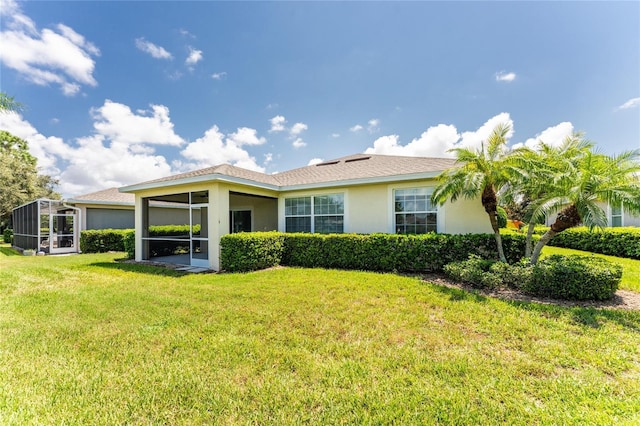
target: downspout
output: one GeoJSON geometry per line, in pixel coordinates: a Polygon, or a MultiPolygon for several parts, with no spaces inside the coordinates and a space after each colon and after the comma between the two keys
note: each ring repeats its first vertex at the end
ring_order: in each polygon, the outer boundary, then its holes
{"type": "Polygon", "coordinates": [[[77,207],[69,205],[64,199],[61,204],[66,207],[76,211],[77,223],[78,224],[74,223],[74,242],[76,249],[77,253],[81,253],[80,246],[80,233],[82,228],[81,226],[82,218],[81,209],[77,207]]]}

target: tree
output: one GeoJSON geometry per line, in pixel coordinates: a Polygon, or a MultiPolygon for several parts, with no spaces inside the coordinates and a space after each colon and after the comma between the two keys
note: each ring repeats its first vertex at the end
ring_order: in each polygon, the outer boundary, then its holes
{"type": "Polygon", "coordinates": [[[22,104],[14,100],[14,97],[8,96],[5,92],[0,92],[0,111],[20,111],[24,108],[22,104]]]}
{"type": "Polygon", "coordinates": [[[439,176],[439,183],[432,196],[432,202],[442,205],[449,199],[454,202],[460,197],[471,199],[481,198],[482,205],[489,218],[495,237],[499,257],[502,262],[506,262],[497,217],[497,193],[509,180],[510,168],[506,156],[506,138],[511,128],[509,124],[500,124],[494,128],[487,141],[482,143],[481,147],[475,151],[464,148],[456,148],[449,151],[455,152],[458,166],[445,171],[439,176]]]}
{"type": "Polygon", "coordinates": [[[38,174],[37,165],[37,159],[28,152],[28,146],[27,142],[8,132],[0,130],[0,229],[4,228],[8,223],[13,208],[38,198],[60,199],[60,195],[53,190],[58,182],[49,176],[38,174]]]}
{"type": "Polygon", "coordinates": [[[581,223],[590,228],[601,228],[607,225],[607,214],[597,202],[604,202],[630,213],[640,213],[640,150],[628,151],[616,156],[611,156],[595,153],[589,147],[574,151],[574,156],[555,163],[557,173],[550,192],[546,199],[539,203],[539,211],[547,214],[560,209],[555,221],[537,243],[533,251],[530,261],[531,265],[537,263],[542,249],[555,235],[581,223]]]}
{"type": "Polygon", "coordinates": [[[575,133],[565,139],[561,145],[556,147],[540,141],[536,149],[521,148],[513,152],[508,159],[512,170],[517,169],[518,173],[511,173],[511,180],[502,196],[507,204],[523,206],[521,219],[528,223],[525,248],[525,257],[530,258],[533,250],[532,239],[535,225],[542,222],[546,217],[562,191],[558,194],[559,182],[566,178],[566,170],[572,168],[572,161],[593,148],[593,144],[582,139],[581,134],[575,133]]]}

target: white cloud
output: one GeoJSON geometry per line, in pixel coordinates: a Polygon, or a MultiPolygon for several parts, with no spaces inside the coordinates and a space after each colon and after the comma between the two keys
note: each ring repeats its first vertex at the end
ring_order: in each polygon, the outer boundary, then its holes
{"type": "Polygon", "coordinates": [[[264,137],[258,137],[255,129],[245,127],[237,128],[237,131],[228,135],[228,141],[231,141],[238,146],[249,145],[261,145],[267,142],[264,137]]]}
{"type": "Polygon", "coordinates": [[[571,122],[562,122],[557,125],[549,127],[534,137],[528,139],[523,143],[514,144],[511,149],[516,149],[520,147],[525,146],[531,149],[536,149],[541,141],[552,146],[559,146],[566,138],[574,133],[574,128],[571,122]]]}
{"type": "Polygon", "coordinates": [[[378,132],[380,130],[379,128],[380,120],[378,119],[372,119],[368,121],[367,131],[371,134],[378,132]]]}
{"type": "Polygon", "coordinates": [[[221,80],[226,77],[227,73],[228,72],[219,72],[217,73],[213,73],[211,76],[212,79],[217,80],[221,80]]]}
{"type": "Polygon", "coordinates": [[[308,129],[308,127],[305,123],[301,123],[299,122],[294,124],[289,131],[292,138],[297,136],[304,131],[308,129]]]}
{"type": "Polygon", "coordinates": [[[268,153],[264,154],[264,164],[266,165],[272,162],[273,160],[273,154],[271,153],[268,153]]]}
{"type": "Polygon", "coordinates": [[[509,72],[501,71],[497,73],[496,72],[495,77],[496,81],[503,82],[511,82],[515,80],[517,76],[514,72],[509,72]]]}
{"type": "Polygon", "coordinates": [[[300,138],[298,138],[293,141],[292,146],[296,149],[298,149],[307,146],[307,143],[302,140],[304,139],[300,138]]]}
{"type": "Polygon", "coordinates": [[[172,60],[173,56],[166,50],[164,48],[146,40],[143,38],[138,38],[135,40],[135,44],[138,49],[150,55],[156,59],[163,59],[172,60]]]}
{"type": "Polygon", "coordinates": [[[34,84],[45,86],[51,84],[58,85],[66,96],[71,96],[80,92],[81,85],[96,86],[97,82],[93,75],[95,64],[93,57],[101,55],[99,49],[71,28],[63,24],[58,24],[52,29],[47,28],[39,31],[33,21],[27,16],[23,14],[16,2],[4,0],[2,4],[3,11],[2,16],[4,29],[0,34],[2,41],[2,49],[0,49],[0,61],[8,68],[16,70],[21,77],[34,84]]]}
{"type": "Polygon", "coordinates": [[[341,135],[338,133],[332,133],[330,136],[333,138],[339,138],[341,135]]]}
{"type": "Polygon", "coordinates": [[[38,165],[41,172],[60,180],[59,191],[67,197],[92,192],[109,187],[125,185],[170,175],[172,171],[165,158],[158,155],[153,155],[153,150],[139,145],[129,146],[125,144],[110,141],[102,134],[79,138],[73,143],[68,143],[57,137],[43,135],[17,113],[0,114],[0,127],[28,141],[30,151],[38,160],[38,165]]]}
{"type": "Polygon", "coordinates": [[[193,69],[193,66],[197,64],[198,62],[202,60],[203,56],[202,53],[204,53],[200,50],[189,47],[189,54],[185,62],[186,65],[191,69],[193,69]]]}
{"type": "Polygon", "coordinates": [[[98,133],[115,142],[129,145],[140,144],[170,145],[179,146],[183,144],[184,140],[174,132],[174,126],[169,117],[169,110],[166,106],[158,105],[151,105],[151,111],[138,110],[136,115],[127,105],[105,100],[103,106],[92,110],[92,115],[95,121],[94,127],[98,133]]]}
{"type": "Polygon", "coordinates": [[[619,110],[635,108],[639,106],[640,106],[640,97],[636,97],[636,98],[629,99],[628,101],[621,105],[617,108],[619,110]]]}
{"type": "MultiPolygon", "coordinates": [[[[501,113],[491,118],[475,131],[468,131],[460,134],[455,126],[442,124],[430,127],[418,138],[414,139],[406,145],[401,145],[399,135],[382,136],[374,141],[373,146],[366,149],[365,153],[376,154],[411,156],[440,157],[451,157],[455,155],[448,151],[454,148],[462,147],[472,149],[478,149],[483,141],[487,138],[496,125],[503,123],[510,124],[513,129],[513,122],[508,113],[501,113]]],[[[506,137],[511,138],[513,130],[506,137]]]]}
{"type": "Polygon", "coordinates": [[[192,164],[189,164],[190,168],[200,168],[207,167],[223,163],[227,163],[248,169],[257,171],[264,172],[264,167],[258,165],[254,157],[250,156],[248,152],[240,147],[242,144],[247,143],[247,135],[252,135],[258,140],[262,139],[255,137],[256,132],[254,129],[242,128],[235,133],[226,136],[220,132],[218,127],[214,125],[213,127],[206,131],[204,136],[188,144],[185,149],[181,151],[182,155],[189,160],[196,161],[192,164]]]}
{"type": "Polygon", "coordinates": [[[309,166],[321,163],[325,160],[321,158],[312,158],[308,163],[307,165],[309,166]]]}
{"type": "Polygon", "coordinates": [[[362,130],[363,130],[363,126],[359,124],[357,124],[348,129],[352,132],[358,132],[362,130]]]}
{"type": "Polygon", "coordinates": [[[286,130],[285,126],[284,125],[286,122],[285,116],[278,115],[270,119],[271,127],[269,131],[270,132],[280,132],[286,130]]]}

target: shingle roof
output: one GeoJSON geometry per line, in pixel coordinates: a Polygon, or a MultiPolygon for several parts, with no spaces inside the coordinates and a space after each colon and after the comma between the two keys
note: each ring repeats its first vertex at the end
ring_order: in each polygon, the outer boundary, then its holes
{"type": "Polygon", "coordinates": [[[440,172],[454,166],[456,160],[443,158],[394,156],[370,154],[356,154],[320,163],[270,175],[226,164],[188,172],[159,179],[148,181],[122,188],[125,191],[134,191],[141,188],[157,187],[166,184],[179,183],[196,179],[203,180],[229,177],[269,186],[275,189],[285,189],[292,187],[308,185],[334,184],[339,182],[377,180],[385,178],[389,179],[407,177],[417,175],[436,175],[440,172]]]}
{"type": "Polygon", "coordinates": [[[135,195],[130,193],[125,193],[119,192],[118,188],[115,187],[95,192],[74,197],[66,201],[71,203],[82,204],[90,204],[94,203],[101,204],[105,203],[112,204],[118,204],[135,205],[135,195]]]}

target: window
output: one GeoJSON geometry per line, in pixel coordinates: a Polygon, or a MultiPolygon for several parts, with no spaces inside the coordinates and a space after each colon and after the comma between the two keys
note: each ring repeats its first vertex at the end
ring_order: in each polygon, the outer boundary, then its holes
{"type": "Polygon", "coordinates": [[[622,219],[622,207],[620,206],[615,206],[617,207],[612,206],[611,209],[611,226],[614,227],[619,227],[623,226],[622,219]]]}
{"type": "Polygon", "coordinates": [[[399,189],[394,191],[395,232],[399,234],[421,234],[429,232],[437,232],[437,209],[430,201],[431,194],[429,188],[413,188],[409,189],[399,189]]]}
{"type": "Polygon", "coordinates": [[[344,232],[344,194],[331,194],[329,195],[289,198],[285,199],[285,228],[286,232],[329,233],[340,233],[344,232]]]}

